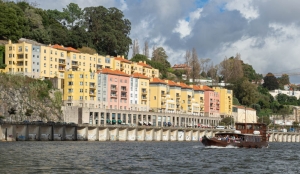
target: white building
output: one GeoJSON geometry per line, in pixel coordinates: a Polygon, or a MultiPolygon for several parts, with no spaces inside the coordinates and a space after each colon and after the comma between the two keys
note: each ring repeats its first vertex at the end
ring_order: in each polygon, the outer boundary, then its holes
{"type": "Polygon", "coordinates": [[[257,121],[256,110],[254,109],[243,106],[238,106],[234,105],[232,110],[232,114],[235,122],[240,123],[257,123],[257,121]]]}
{"type": "Polygon", "coordinates": [[[279,94],[285,94],[289,96],[295,96],[298,100],[300,96],[300,91],[287,90],[283,90],[277,89],[279,90],[269,91],[269,93],[274,97],[275,97],[279,94]]]}

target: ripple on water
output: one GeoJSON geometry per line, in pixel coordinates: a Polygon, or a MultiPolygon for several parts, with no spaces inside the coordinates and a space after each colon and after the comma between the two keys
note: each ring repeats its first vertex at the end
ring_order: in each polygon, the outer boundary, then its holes
{"type": "Polygon", "coordinates": [[[270,148],[256,149],[213,148],[206,148],[198,142],[9,142],[0,142],[0,173],[299,173],[298,164],[299,157],[298,150],[299,143],[271,143],[270,148]]]}

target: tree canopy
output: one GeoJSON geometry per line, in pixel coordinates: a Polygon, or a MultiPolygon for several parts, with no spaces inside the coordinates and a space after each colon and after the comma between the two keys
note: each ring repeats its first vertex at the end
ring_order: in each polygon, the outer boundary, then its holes
{"type": "Polygon", "coordinates": [[[95,49],[100,55],[109,55],[113,56],[122,55],[128,56],[129,48],[131,44],[131,40],[129,36],[131,28],[131,24],[129,20],[124,18],[123,12],[116,8],[105,8],[104,6],[80,8],[77,4],[73,3],[68,4],[66,8],[63,8],[63,11],[56,10],[45,10],[32,6],[25,1],[17,2],[6,2],[0,1],[0,39],[10,39],[14,42],[23,37],[34,40],[43,44],[58,44],[75,48],[88,47],[95,49]]]}
{"type": "Polygon", "coordinates": [[[269,90],[274,90],[279,88],[279,84],[277,78],[273,75],[275,74],[269,73],[264,77],[264,80],[263,87],[267,88],[269,90]]]}

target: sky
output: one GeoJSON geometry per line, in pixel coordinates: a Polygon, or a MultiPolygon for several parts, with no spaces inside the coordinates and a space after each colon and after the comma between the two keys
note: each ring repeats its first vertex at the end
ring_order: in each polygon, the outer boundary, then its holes
{"type": "MultiPolygon", "coordinates": [[[[204,59],[211,59],[210,64],[218,65],[226,56],[228,58],[239,53],[243,62],[253,66],[257,73],[266,74],[269,72],[276,73],[285,73],[300,72],[300,0],[71,0],[34,0],[39,4],[39,8],[63,10],[70,2],[76,3],[82,8],[94,6],[115,7],[123,11],[125,17],[131,21],[131,29],[130,38],[133,40],[137,39],[139,43],[140,53],[142,53],[144,42],[148,41],[151,54],[153,46],[164,48],[168,56],[168,60],[172,65],[177,64],[184,63],[184,57],[186,50],[196,49],[198,57],[204,59]]],[[[292,83],[300,83],[300,78],[296,76],[290,76],[292,83]]],[[[132,55],[130,50],[129,59],[132,55]]]]}

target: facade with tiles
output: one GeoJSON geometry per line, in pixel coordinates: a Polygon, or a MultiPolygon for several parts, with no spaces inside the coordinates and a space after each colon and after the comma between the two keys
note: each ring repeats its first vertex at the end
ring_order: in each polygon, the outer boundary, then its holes
{"type": "MultiPolygon", "coordinates": [[[[191,116],[195,120],[199,117],[207,118],[211,117],[216,121],[220,121],[220,115],[231,115],[230,109],[232,106],[232,92],[224,91],[226,94],[223,95],[223,90],[215,89],[200,85],[188,85],[183,83],[159,79],[159,71],[144,62],[132,62],[120,56],[115,57],[103,56],[96,54],[92,55],[80,52],[74,48],[57,45],[34,45],[23,42],[14,44],[10,42],[6,46],[6,57],[5,64],[8,64],[4,72],[11,73],[20,73],[30,77],[48,79],[56,78],[62,82],[57,88],[63,90],[63,97],[65,108],[74,107],[88,108],[90,110],[119,110],[123,112],[151,112],[170,113],[191,116]],[[221,98],[226,98],[225,103],[221,98]]],[[[90,117],[90,113],[82,112],[82,118],[90,117]]],[[[176,122],[187,122],[178,117],[176,122]]],[[[168,121],[167,116],[164,120],[168,121]]]]}

